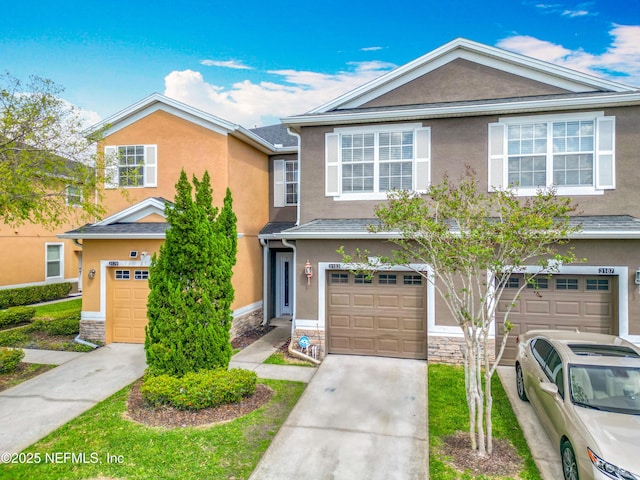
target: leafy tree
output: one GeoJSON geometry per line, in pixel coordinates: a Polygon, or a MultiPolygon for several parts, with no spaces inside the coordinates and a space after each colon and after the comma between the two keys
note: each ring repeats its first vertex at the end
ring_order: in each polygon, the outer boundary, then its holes
{"type": "MultiPolygon", "coordinates": [[[[482,456],[492,453],[492,404],[491,379],[502,357],[511,326],[508,315],[515,303],[509,303],[500,326],[505,332],[494,361],[490,361],[489,340],[492,323],[509,277],[513,274],[523,272],[526,265],[538,265],[539,271],[528,275],[516,294],[516,298],[528,284],[536,287],[536,275],[547,275],[557,272],[559,264],[577,260],[570,248],[567,253],[559,254],[557,246],[567,243],[570,234],[580,229],[571,225],[569,215],[576,210],[569,198],[557,196],[553,190],[539,191],[535,196],[522,199],[511,189],[488,193],[479,190],[474,172],[469,169],[456,185],[446,175],[441,184],[431,186],[424,197],[407,191],[395,191],[389,194],[388,203],[375,208],[379,224],[370,228],[373,232],[400,232],[399,238],[389,239],[394,245],[393,255],[381,261],[399,265],[428,264],[430,270],[417,272],[433,284],[463,332],[465,348],[463,357],[472,449],[482,456]]],[[[366,260],[370,252],[359,252],[351,257],[341,248],[345,261],[354,263],[360,270],[376,268],[366,260]]]]}
{"type": "Polygon", "coordinates": [[[104,178],[103,160],[96,159],[94,143],[101,137],[102,131],[97,131],[88,136],[83,135],[82,118],[77,109],[58,97],[64,90],[50,80],[32,76],[26,84],[7,73],[0,76],[0,220],[15,227],[29,221],[56,227],[74,214],[88,220],[103,213],[100,202],[96,202],[96,188],[104,178]],[[72,199],[72,205],[68,205],[68,198],[72,199]]]}
{"type": "Polygon", "coordinates": [[[195,201],[186,173],[182,171],[176,187],[176,195],[173,205],[166,205],[168,228],[165,241],[160,248],[159,254],[154,256],[150,269],[148,311],[149,322],[146,329],[145,348],[149,370],[153,375],[166,374],[179,377],[189,372],[228,366],[232,350],[229,337],[233,288],[227,288],[227,277],[230,285],[231,268],[235,262],[235,249],[229,249],[229,242],[222,232],[222,226],[235,229],[235,217],[231,209],[230,193],[220,214],[213,206],[209,175],[205,173],[201,182],[194,177],[195,201]],[[231,220],[227,226],[227,217],[231,220]]]}

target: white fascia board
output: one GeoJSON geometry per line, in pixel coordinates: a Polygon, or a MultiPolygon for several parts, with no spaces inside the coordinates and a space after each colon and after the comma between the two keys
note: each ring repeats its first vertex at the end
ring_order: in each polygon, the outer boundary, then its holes
{"type": "Polygon", "coordinates": [[[151,197],[118,212],[100,221],[93,224],[95,226],[103,226],[123,221],[125,219],[132,221],[138,220],[153,213],[156,213],[166,218],[164,211],[165,204],[155,197],[151,197]]]}
{"type": "Polygon", "coordinates": [[[586,98],[582,97],[555,99],[534,100],[470,105],[446,105],[435,107],[422,107],[399,110],[347,112],[338,111],[330,114],[307,115],[288,117],[281,119],[286,126],[327,125],[348,124],[366,122],[384,122],[448,117],[457,117],[535,112],[565,110],[573,110],[589,108],[599,108],[640,105],[640,91],[635,93],[612,95],[604,94],[586,98]]]}
{"type": "Polygon", "coordinates": [[[133,234],[129,233],[114,234],[96,233],[65,233],[56,235],[57,238],[78,239],[89,239],[112,240],[127,240],[150,239],[156,239],[165,240],[165,233],[156,233],[152,234],[148,233],[133,234]]]}
{"type": "Polygon", "coordinates": [[[634,87],[590,75],[529,57],[461,38],[458,38],[408,63],[308,112],[309,114],[327,112],[337,108],[348,108],[362,105],[368,101],[439,67],[457,58],[467,58],[471,61],[553,85],[573,91],[584,91],[604,89],[617,92],[634,91],[634,87]]]}
{"type": "Polygon", "coordinates": [[[397,238],[402,238],[401,234],[397,232],[381,232],[377,233],[359,232],[302,232],[298,233],[294,232],[288,233],[283,232],[270,238],[275,239],[280,239],[282,238],[291,240],[332,239],[342,239],[346,240],[357,239],[379,239],[383,240],[397,238]]]}
{"type": "Polygon", "coordinates": [[[572,240],[587,239],[605,239],[609,240],[616,239],[640,239],[640,232],[636,231],[611,231],[605,232],[601,231],[593,232],[586,231],[582,231],[571,235],[568,237],[572,240]]]}
{"type": "Polygon", "coordinates": [[[155,93],[120,111],[86,130],[84,134],[87,134],[106,127],[105,135],[110,135],[124,128],[156,111],[162,110],[208,129],[224,135],[239,128],[237,125],[160,94],[155,93]]]}

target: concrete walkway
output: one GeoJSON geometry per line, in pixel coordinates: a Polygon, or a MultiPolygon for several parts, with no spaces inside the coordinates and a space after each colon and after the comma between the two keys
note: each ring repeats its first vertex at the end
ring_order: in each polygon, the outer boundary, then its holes
{"type": "Polygon", "coordinates": [[[61,362],[60,366],[0,393],[0,452],[19,452],[140,377],[146,367],[145,355],[143,345],[125,344],[111,344],[88,353],[77,354],[74,358],[58,354],[67,352],[35,353],[30,356],[33,361],[39,355],[36,363],[61,362]],[[48,355],[49,361],[43,360],[48,355]]]}
{"type": "Polygon", "coordinates": [[[262,363],[290,338],[290,325],[286,322],[281,324],[255,342],[233,356],[230,363],[229,368],[240,368],[255,371],[259,378],[296,381],[309,383],[317,371],[317,367],[309,367],[286,365],[272,365],[262,363]]]}
{"type": "Polygon", "coordinates": [[[277,480],[301,478],[311,480],[423,480],[428,479],[427,380],[426,361],[339,355],[327,355],[322,364],[251,476],[249,480],[277,480]]]}

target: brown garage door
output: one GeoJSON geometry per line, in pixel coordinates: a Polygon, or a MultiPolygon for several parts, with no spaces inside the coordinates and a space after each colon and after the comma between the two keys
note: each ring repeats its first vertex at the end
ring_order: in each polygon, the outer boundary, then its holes
{"type": "MultiPolygon", "coordinates": [[[[527,331],[537,329],[579,330],[584,332],[615,333],[616,318],[615,305],[616,277],[605,276],[555,275],[551,278],[537,277],[538,290],[528,286],[521,294],[509,315],[509,319],[514,326],[509,335],[508,342],[501,363],[505,365],[513,365],[516,354],[516,336],[527,331]]],[[[500,347],[503,334],[502,321],[506,310],[514,295],[509,295],[509,290],[515,290],[524,280],[523,275],[513,275],[498,307],[496,350],[500,347]]]]}
{"type": "Polygon", "coordinates": [[[368,355],[403,358],[427,359],[426,309],[426,282],[420,275],[402,272],[391,272],[375,275],[372,279],[346,272],[329,272],[327,280],[327,340],[329,353],[368,355]]]}
{"type": "Polygon", "coordinates": [[[145,327],[147,323],[147,300],[149,292],[148,281],[148,268],[110,268],[108,273],[109,281],[107,291],[107,333],[108,331],[107,342],[136,343],[144,343],[145,337],[145,327]]]}

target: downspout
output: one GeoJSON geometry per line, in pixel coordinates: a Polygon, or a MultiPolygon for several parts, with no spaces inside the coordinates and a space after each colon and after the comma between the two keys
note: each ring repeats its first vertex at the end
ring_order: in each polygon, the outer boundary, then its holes
{"type": "Polygon", "coordinates": [[[295,327],[297,312],[297,277],[296,273],[297,269],[297,252],[295,244],[290,244],[285,238],[281,239],[283,244],[287,247],[291,248],[293,252],[294,277],[293,286],[293,310],[291,332],[291,338],[293,339],[295,335],[295,327]]]}
{"type": "Polygon", "coordinates": [[[300,226],[301,210],[300,206],[301,204],[301,136],[289,127],[287,127],[287,132],[291,135],[296,137],[298,141],[298,200],[297,211],[296,226],[300,226]]]}
{"type": "Polygon", "coordinates": [[[269,305],[268,296],[269,292],[268,287],[268,275],[269,245],[267,240],[263,239],[259,239],[260,243],[263,248],[263,317],[262,326],[267,326],[269,318],[268,317],[269,305]]]}

